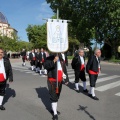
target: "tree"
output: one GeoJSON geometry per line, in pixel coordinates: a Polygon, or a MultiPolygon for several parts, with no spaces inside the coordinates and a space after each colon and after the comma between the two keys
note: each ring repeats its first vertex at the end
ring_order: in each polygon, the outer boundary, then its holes
{"type": "Polygon", "coordinates": [[[71,35],[75,35],[77,39],[81,42],[83,42],[88,45],[90,44],[90,40],[95,39],[96,41],[96,43],[101,43],[103,42],[111,46],[112,52],[114,56],[116,52],[117,45],[120,44],[120,1],[118,0],[70,0],[46,0],[49,4],[50,2],[50,6],[55,14],[58,7],[60,10],[60,18],[63,19],[68,19],[72,20],[71,27],[72,27],[72,31],[71,35]]]}
{"type": "Polygon", "coordinates": [[[0,36],[0,48],[1,46],[4,50],[9,51],[18,52],[22,50],[23,48],[27,50],[33,49],[32,48],[32,44],[28,42],[20,40],[19,39],[17,36],[12,38],[10,38],[6,36],[0,36]]]}
{"type": "Polygon", "coordinates": [[[47,35],[46,28],[46,24],[42,24],[44,25],[28,25],[27,29],[26,29],[29,41],[29,42],[33,43],[33,47],[35,48],[46,47],[47,41],[47,35]]]}

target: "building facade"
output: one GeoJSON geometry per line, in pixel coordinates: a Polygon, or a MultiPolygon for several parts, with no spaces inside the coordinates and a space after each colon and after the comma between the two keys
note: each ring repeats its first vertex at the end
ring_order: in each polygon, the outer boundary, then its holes
{"type": "Polygon", "coordinates": [[[3,12],[0,12],[0,36],[6,36],[10,38],[13,38],[13,34],[16,35],[17,35],[17,30],[11,27],[9,23],[8,22],[7,18],[1,13],[3,12]]]}

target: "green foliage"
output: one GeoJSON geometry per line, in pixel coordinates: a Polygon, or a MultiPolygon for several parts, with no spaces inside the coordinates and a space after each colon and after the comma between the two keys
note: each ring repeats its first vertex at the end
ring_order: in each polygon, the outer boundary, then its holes
{"type": "Polygon", "coordinates": [[[31,43],[19,40],[17,36],[14,36],[13,39],[6,36],[0,36],[0,47],[1,47],[5,50],[10,51],[8,50],[16,52],[21,51],[24,47],[24,49],[28,50],[32,48],[32,44],[31,43]]]}
{"type": "Polygon", "coordinates": [[[29,41],[29,42],[33,43],[33,47],[36,48],[46,47],[47,41],[47,37],[46,24],[42,24],[44,25],[28,25],[27,29],[26,29],[29,41]]]}
{"type": "Polygon", "coordinates": [[[68,19],[72,20],[71,27],[69,30],[70,36],[76,36],[76,37],[80,42],[84,42],[86,46],[90,46],[90,41],[91,39],[95,39],[97,43],[103,43],[101,42],[108,44],[112,49],[112,54],[114,54],[116,53],[116,49],[120,43],[120,0],[46,0],[50,5],[50,6],[55,13],[58,7],[60,11],[60,18],[63,19],[68,19]]]}

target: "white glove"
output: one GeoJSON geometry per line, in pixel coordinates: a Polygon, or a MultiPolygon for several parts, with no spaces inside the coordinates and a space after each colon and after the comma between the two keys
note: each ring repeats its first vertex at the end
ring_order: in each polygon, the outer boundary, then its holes
{"type": "Polygon", "coordinates": [[[66,79],[66,76],[63,72],[63,79],[66,79]]]}

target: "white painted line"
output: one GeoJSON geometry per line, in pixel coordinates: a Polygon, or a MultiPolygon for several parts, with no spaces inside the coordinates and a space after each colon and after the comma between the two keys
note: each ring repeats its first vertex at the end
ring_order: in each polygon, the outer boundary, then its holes
{"type": "Polygon", "coordinates": [[[74,73],[74,71],[68,71],[68,74],[74,73]]]}
{"type": "Polygon", "coordinates": [[[31,67],[21,66],[12,66],[12,68],[16,68],[25,69],[29,69],[31,67]]]}
{"type": "Polygon", "coordinates": [[[34,71],[30,71],[32,72],[24,72],[27,73],[34,73],[34,71]]]}
{"type": "Polygon", "coordinates": [[[26,72],[31,70],[28,70],[16,69],[13,68],[13,70],[17,70],[21,72],[27,71],[26,72]]]}
{"type": "Polygon", "coordinates": [[[114,95],[120,96],[120,92],[118,93],[117,93],[114,95]]]}
{"type": "Polygon", "coordinates": [[[109,83],[111,84],[104,85],[100,87],[95,88],[97,89],[95,90],[100,91],[102,92],[116,87],[120,86],[120,81],[116,81],[118,82],[109,83]]]}
{"type": "MultiPolygon", "coordinates": [[[[75,80],[75,78],[73,78],[69,79],[70,82],[74,82],[75,80]]],[[[100,73],[102,74],[99,74],[99,76],[103,76],[107,74],[100,73]]],[[[89,76],[86,76],[86,79],[89,79],[89,76]]],[[[103,78],[99,79],[98,79],[97,83],[99,80],[102,81],[101,79],[104,79],[103,78]]],[[[89,82],[86,82],[86,85],[89,85],[89,82]]],[[[108,78],[107,76],[106,80],[108,78]]],[[[82,83],[79,84],[82,85],[82,83]]],[[[70,76],[69,74],[68,77],[70,76]]],[[[72,76],[72,75],[71,74],[71,76],[72,76]]]]}
{"type": "Polygon", "coordinates": [[[74,74],[70,74],[70,75],[67,76],[69,77],[75,77],[75,75],[74,74]]]}
{"type": "Polygon", "coordinates": [[[67,69],[67,71],[75,71],[72,69],[67,69]]]}

